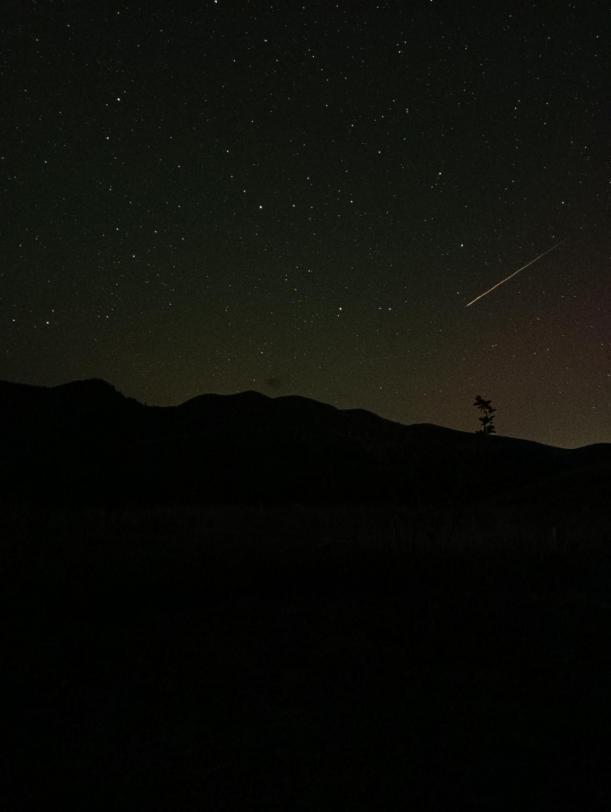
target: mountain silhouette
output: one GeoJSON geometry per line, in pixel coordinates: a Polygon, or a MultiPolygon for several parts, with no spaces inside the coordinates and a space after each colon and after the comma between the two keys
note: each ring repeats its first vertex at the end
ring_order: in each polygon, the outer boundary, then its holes
{"type": "Polygon", "coordinates": [[[101,796],[105,807],[159,808],[159,799],[172,808],[250,809],[261,799],[261,808],[403,809],[413,797],[430,809],[451,808],[462,790],[469,808],[513,810],[552,787],[551,809],[576,786],[590,786],[597,768],[608,786],[606,744],[611,717],[608,700],[611,572],[607,541],[610,533],[611,444],[567,450],[516,439],[457,431],[433,425],[400,425],[363,410],[343,410],[302,397],[268,397],[253,391],[232,395],[205,394],[173,407],[148,406],[124,396],[104,380],[85,380],[47,388],[0,382],[0,591],[6,604],[3,643],[7,752],[2,809],[23,809],[66,794],[82,809],[101,796]]]}
{"type": "Polygon", "coordinates": [[[456,501],[545,500],[560,503],[568,498],[601,502],[608,498],[611,479],[611,444],[568,450],[517,439],[472,434],[428,424],[402,425],[363,410],[344,410],[300,396],[269,397],[252,390],[233,395],[204,394],[175,407],[148,406],[126,397],[104,380],[91,379],[46,388],[0,381],[0,418],[2,429],[0,486],[5,500],[102,504],[125,503],[186,504],[270,502],[338,503],[377,502],[432,505],[456,501]]]}

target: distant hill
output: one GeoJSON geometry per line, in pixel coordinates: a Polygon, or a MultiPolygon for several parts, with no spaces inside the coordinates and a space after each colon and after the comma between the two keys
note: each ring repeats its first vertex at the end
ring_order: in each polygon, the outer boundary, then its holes
{"type": "Polygon", "coordinates": [[[578,499],[585,504],[606,505],[611,495],[611,444],[603,444],[572,451],[521,440],[461,432],[432,425],[400,425],[363,410],[341,410],[310,399],[294,396],[271,398],[253,391],[232,395],[204,394],[175,407],[150,407],[125,397],[104,380],[83,380],[49,388],[0,382],[0,487],[2,500],[102,505],[127,503],[190,504],[255,502],[285,502],[330,503],[387,502],[427,506],[457,501],[544,501],[549,504],[578,499]]]}

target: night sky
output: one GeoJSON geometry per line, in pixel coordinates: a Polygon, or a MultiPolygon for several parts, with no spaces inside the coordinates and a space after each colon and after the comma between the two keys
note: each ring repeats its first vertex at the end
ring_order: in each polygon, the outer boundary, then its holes
{"type": "Polygon", "coordinates": [[[0,284],[0,379],[48,385],[86,377],[104,377],[124,393],[152,404],[173,404],[200,393],[257,390],[273,396],[297,393],[345,408],[357,406],[405,423],[432,422],[471,431],[477,429],[476,393],[493,400],[498,433],[569,446],[611,440],[611,142],[610,17],[606,2],[470,2],[415,0],[411,2],[164,1],[4,0],[2,18],[0,156],[2,210],[0,284]],[[563,239],[564,243],[469,308],[467,302],[563,239]]]}

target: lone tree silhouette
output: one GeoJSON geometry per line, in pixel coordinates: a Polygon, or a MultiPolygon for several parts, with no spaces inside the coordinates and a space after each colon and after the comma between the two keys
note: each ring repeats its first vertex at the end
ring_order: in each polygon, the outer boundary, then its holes
{"type": "Polygon", "coordinates": [[[481,427],[478,432],[487,435],[497,433],[494,424],[494,414],[496,410],[491,404],[491,400],[486,400],[479,395],[477,395],[473,405],[479,409],[483,413],[479,420],[481,427]]]}

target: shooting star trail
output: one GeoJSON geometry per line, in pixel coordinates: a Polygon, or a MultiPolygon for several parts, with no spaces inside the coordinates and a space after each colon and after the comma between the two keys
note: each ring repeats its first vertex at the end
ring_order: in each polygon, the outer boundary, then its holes
{"type": "Polygon", "coordinates": [[[482,293],[465,305],[465,307],[469,307],[508,281],[519,273],[535,263],[567,241],[567,237],[554,245],[519,268],[487,290],[482,293]]]}

